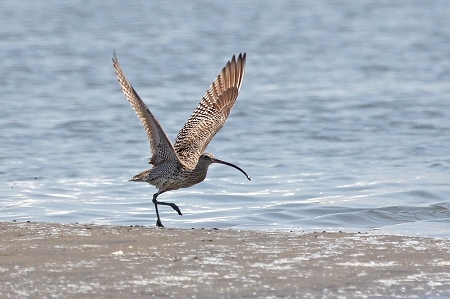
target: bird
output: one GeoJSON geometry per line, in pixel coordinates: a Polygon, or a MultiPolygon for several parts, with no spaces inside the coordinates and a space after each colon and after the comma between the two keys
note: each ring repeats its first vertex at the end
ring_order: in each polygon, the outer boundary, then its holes
{"type": "Polygon", "coordinates": [[[171,206],[179,215],[183,215],[178,206],[174,203],[159,201],[158,196],[165,192],[190,187],[203,181],[207,174],[208,167],[215,162],[232,167],[243,173],[249,181],[251,180],[245,171],[234,164],[217,159],[213,154],[204,152],[207,146],[214,136],[223,126],[235,103],[242,85],[246,63],[246,53],[240,53],[238,57],[232,56],[205,94],[197,107],[179,132],[173,145],[156,118],[139,96],[122,71],[117,56],[114,50],[112,59],[116,75],[122,90],[141,122],[147,134],[152,155],[148,163],[154,166],[134,176],[130,181],[141,182],[146,182],[156,187],[158,191],[154,194],[152,199],[156,212],[156,227],[164,227],[159,214],[158,205],[171,206]]]}

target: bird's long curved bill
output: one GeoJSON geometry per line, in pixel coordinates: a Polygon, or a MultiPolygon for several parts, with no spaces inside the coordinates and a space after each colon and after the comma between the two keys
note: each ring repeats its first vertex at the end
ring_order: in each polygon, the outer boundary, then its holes
{"type": "Polygon", "coordinates": [[[251,181],[250,177],[246,174],[246,172],[239,167],[235,165],[218,159],[214,158],[212,158],[212,162],[215,163],[223,164],[234,168],[239,170],[240,171],[246,176],[249,181],[251,181]]]}

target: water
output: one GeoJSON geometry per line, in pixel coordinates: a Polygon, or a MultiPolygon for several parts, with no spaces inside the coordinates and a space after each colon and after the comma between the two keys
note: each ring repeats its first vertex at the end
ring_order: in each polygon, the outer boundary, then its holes
{"type": "Polygon", "coordinates": [[[244,229],[369,231],[410,235],[450,237],[450,229],[450,3],[446,1],[380,1],[302,2],[296,1],[156,2],[40,1],[30,2],[2,1],[0,5],[0,93],[0,220],[97,223],[129,225],[155,225],[155,215],[151,197],[156,189],[148,184],[127,182],[132,176],[148,168],[149,148],[144,130],[121,91],[112,68],[111,56],[115,48],[125,73],[172,140],[200,100],[204,92],[232,54],[247,51],[247,70],[241,93],[228,121],[207,149],[217,157],[239,165],[253,178],[249,183],[238,170],[213,164],[205,182],[191,188],[165,193],[160,199],[178,204],[184,214],[182,218],[169,208],[161,208],[163,224],[170,227],[210,227],[244,229]]]}

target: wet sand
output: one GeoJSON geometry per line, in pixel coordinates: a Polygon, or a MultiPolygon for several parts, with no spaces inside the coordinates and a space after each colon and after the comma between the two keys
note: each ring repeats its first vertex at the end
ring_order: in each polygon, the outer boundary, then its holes
{"type": "Polygon", "coordinates": [[[433,298],[437,296],[450,296],[450,240],[396,236],[321,232],[317,233],[245,231],[228,230],[182,229],[94,225],[0,222],[0,298],[347,298],[433,298]]]}

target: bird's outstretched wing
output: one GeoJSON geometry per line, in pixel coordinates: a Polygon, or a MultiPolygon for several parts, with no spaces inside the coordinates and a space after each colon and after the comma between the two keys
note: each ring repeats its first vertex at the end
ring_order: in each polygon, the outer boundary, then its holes
{"type": "Polygon", "coordinates": [[[156,166],[165,161],[179,161],[172,144],[156,119],[141,99],[125,76],[119,64],[115,51],[112,58],[115,71],[122,89],[126,97],[142,123],[147,133],[150,143],[150,147],[152,154],[150,161],[150,163],[156,166]]]}
{"type": "Polygon", "coordinates": [[[241,53],[236,61],[235,56],[229,61],[207,91],[202,100],[178,134],[174,144],[175,151],[181,161],[190,168],[195,168],[199,158],[204,151],[211,140],[224,124],[236,100],[243,81],[246,59],[246,53],[241,53]]]}

